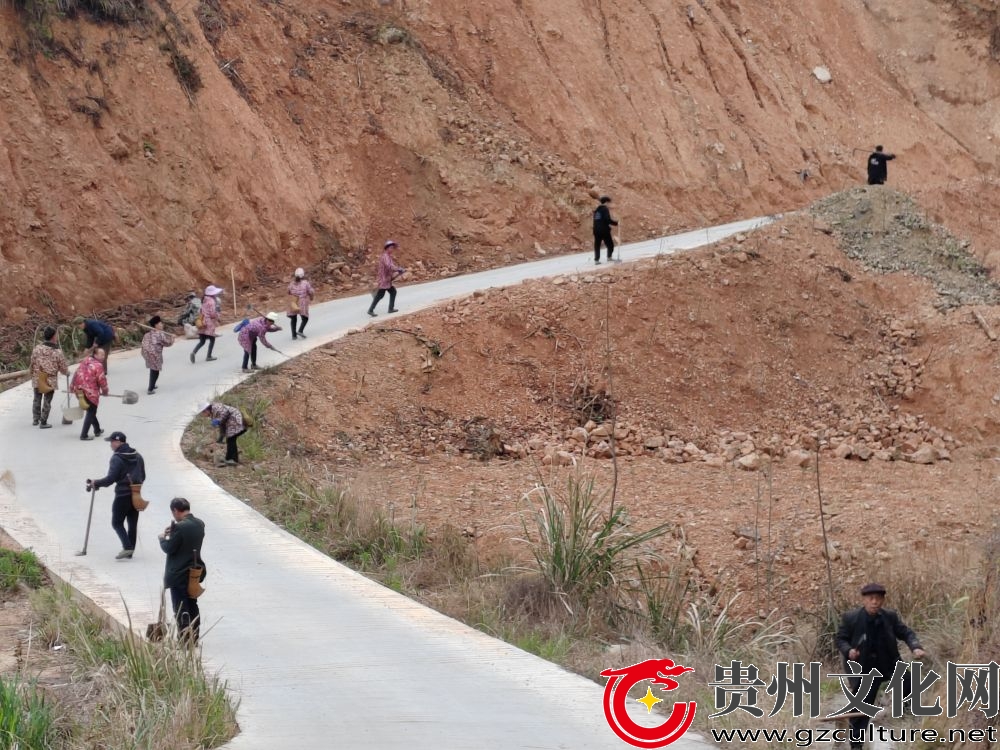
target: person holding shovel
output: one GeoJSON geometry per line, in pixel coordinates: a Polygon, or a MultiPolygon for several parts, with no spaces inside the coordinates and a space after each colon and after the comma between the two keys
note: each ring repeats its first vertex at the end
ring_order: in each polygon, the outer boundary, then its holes
{"type": "MultiPolygon", "coordinates": [[[[872,704],[881,685],[889,681],[900,659],[898,640],[904,640],[916,659],[922,658],[925,653],[914,631],[905,625],[896,611],[883,607],[886,596],[886,588],[879,583],[869,583],[861,589],[862,605],[845,613],[836,634],[835,645],[843,657],[846,671],[848,661],[859,663],[864,674],[875,668],[883,676],[873,681],[863,701],[872,704]]],[[[852,749],[862,747],[865,733],[870,720],[867,716],[850,718],[850,745],[852,749]]],[[[904,678],[903,690],[907,696],[910,692],[910,675],[908,671],[904,678]]],[[[861,688],[860,678],[851,678],[851,689],[856,692],[861,688]]]]}
{"type": "Polygon", "coordinates": [[[44,329],[42,342],[35,346],[30,359],[30,369],[33,391],[32,424],[43,429],[51,428],[48,419],[54,393],[56,389],[59,374],[68,375],[68,367],[66,359],[57,341],[57,330],[50,326],[44,329]]]}
{"type": "Polygon", "coordinates": [[[257,365],[257,344],[258,340],[267,348],[275,350],[274,346],[267,341],[266,334],[270,332],[281,331],[281,327],[276,325],[278,315],[274,312],[269,312],[268,314],[253,320],[239,330],[238,339],[239,343],[244,350],[242,366],[242,372],[247,373],[259,369],[257,365]]]}
{"type": "Polygon", "coordinates": [[[97,417],[97,413],[100,397],[109,393],[108,383],[105,371],[105,353],[103,349],[99,348],[80,363],[73,375],[70,385],[71,390],[75,393],[80,401],[80,405],[85,412],[80,440],[88,441],[94,438],[89,434],[92,426],[94,431],[94,436],[100,437],[103,433],[97,417]]]}
{"type": "Polygon", "coordinates": [[[172,608],[175,615],[180,639],[193,645],[197,643],[200,632],[200,611],[197,599],[189,591],[190,569],[195,566],[201,567],[203,571],[199,581],[204,579],[205,565],[200,556],[205,534],[205,523],[191,514],[189,500],[177,497],[171,501],[170,508],[173,520],[158,537],[161,550],[166,554],[163,586],[170,592],[172,608]]]}
{"type": "Polygon", "coordinates": [[[216,328],[220,321],[221,315],[221,303],[218,298],[223,294],[224,290],[214,285],[208,285],[205,290],[205,295],[202,300],[200,313],[196,320],[196,326],[198,330],[199,341],[191,353],[190,358],[191,363],[195,364],[197,352],[208,342],[206,361],[215,361],[213,354],[214,345],[216,336],[216,328]]]}
{"type": "Polygon", "coordinates": [[[369,316],[376,317],[375,308],[388,291],[389,297],[389,313],[396,313],[395,300],[397,291],[394,285],[394,280],[406,272],[403,267],[396,265],[392,253],[399,245],[393,240],[388,240],[385,245],[377,267],[377,289],[374,294],[372,302],[367,312],[369,316]]]}
{"type": "Polygon", "coordinates": [[[147,331],[142,340],[141,347],[142,356],[149,371],[148,394],[152,395],[157,388],[156,384],[163,365],[163,349],[174,344],[174,336],[164,331],[164,324],[160,315],[154,315],[149,321],[148,327],[152,330],[147,331]]]}
{"type": "Polygon", "coordinates": [[[291,303],[288,315],[291,321],[291,330],[293,340],[299,337],[306,338],[304,330],[309,320],[309,309],[310,301],[315,297],[315,291],[311,284],[305,277],[305,272],[303,268],[297,268],[294,273],[293,279],[288,288],[288,293],[291,298],[291,303]],[[301,318],[301,324],[296,331],[298,318],[301,318]]]}
{"type": "Polygon", "coordinates": [[[108,474],[104,477],[96,480],[86,479],[86,491],[115,485],[111,524],[122,545],[122,549],[116,556],[115,560],[127,560],[133,557],[136,544],[139,512],[134,506],[132,488],[132,484],[142,484],[145,480],[144,460],[140,454],[128,445],[126,436],[121,431],[113,431],[110,436],[110,444],[113,454],[109,464],[108,474]]]}
{"type": "Polygon", "coordinates": [[[887,180],[887,162],[896,158],[894,154],[884,152],[882,145],[876,145],[874,151],[869,155],[867,165],[868,185],[883,185],[887,180]]]}
{"type": "Polygon", "coordinates": [[[607,251],[607,261],[611,261],[615,246],[611,231],[611,226],[617,226],[618,222],[611,217],[609,205],[613,200],[608,196],[602,196],[599,200],[599,205],[595,210],[593,216],[594,254],[595,265],[600,264],[600,250],[603,242],[607,251]]]}
{"type": "Polygon", "coordinates": [[[86,336],[85,351],[89,354],[95,353],[97,348],[103,349],[105,354],[104,363],[105,374],[108,369],[108,360],[111,348],[116,336],[113,327],[105,321],[97,319],[86,319],[78,316],[75,320],[86,336]]]}
{"type": "Polygon", "coordinates": [[[198,413],[209,417],[212,425],[219,429],[218,443],[225,441],[227,448],[224,462],[225,466],[234,466],[239,464],[238,438],[245,433],[247,429],[242,412],[239,408],[216,402],[212,403],[204,402],[198,406],[198,413]]]}

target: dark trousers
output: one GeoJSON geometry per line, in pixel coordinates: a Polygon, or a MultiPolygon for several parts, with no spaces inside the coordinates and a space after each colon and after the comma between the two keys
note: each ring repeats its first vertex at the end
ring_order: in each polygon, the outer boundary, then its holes
{"type": "Polygon", "coordinates": [[[594,251],[595,261],[600,261],[600,250],[602,242],[607,247],[607,259],[611,259],[615,247],[610,228],[600,231],[595,229],[594,236],[594,251]]]}
{"type": "Polygon", "coordinates": [[[239,454],[237,442],[237,439],[247,431],[245,429],[235,435],[226,438],[226,455],[224,459],[239,462],[239,454]]]}
{"type": "Polygon", "coordinates": [[[148,391],[152,391],[156,388],[156,384],[161,371],[151,369],[149,372],[149,376],[148,391]]]}
{"type": "Polygon", "coordinates": [[[244,351],[242,363],[242,368],[247,369],[249,365],[256,367],[257,363],[257,340],[253,339],[251,342],[251,347],[249,351],[244,351]]]}
{"type": "Polygon", "coordinates": [[[203,347],[206,342],[208,343],[207,357],[211,357],[214,349],[215,338],[216,337],[204,334],[199,334],[199,341],[192,353],[194,356],[203,347]]]}
{"type": "Polygon", "coordinates": [[[200,611],[197,600],[188,595],[187,582],[182,585],[173,586],[169,589],[171,598],[172,610],[175,615],[180,639],[193,643],[197,643],[200,632],[200,611]]]}
{"type": "MultiPolygon", "coordinates": [[[[865,736],[870,720],[867,716],[850,718],[850,743],[852,747],[860,747],[865,740],[865,736]]],[[[884,679],[875,679],[865,699],[865,703],[873,703],[882,684],[888,682],[892,674],[893,667],[886,669],[878,668],[884,675],[884,679]]],[[[903,692],[908,697],[911,692],[910,672],[906,671],[903,681],[903,692]]],[[[850,680],[851,689],[856,691],[860,685],[860,681],[850,680]]]]}
{"type": "Polygon", "coordinates": [[[108,371],[110,356],[112,347],[114,340],[107,342],[98,342],[96,346],[104,350],[106,356],[103,364],[105,373],[106,375],[108,371]]]}
{"type": "Polygon", "coordinates": [[[92,403],[84,395],[84,399],[88,406],[85,412],[82,428],[81,437],[87,437],[90,431],[91,427],[93,427],[95,435],[99,435],[102,431],[97,416],[97,405],[92,403]]]}
{"type": "Polygon", "coordinates": [[[126,496],[116,494],[112,507],[112,516],[111,525],[121,541],[122,549],[127,550],[135,550],[139,512],[133,507],[131,492],[126,496]]]}
{"type": "Polygon", "coordinates": [[[304,315],[289,315],[291,322],[292,338],[295,339],[297,335],[303,333],[306,326],[309,320],[309,317],[304,315]],[[297,320],[301,317],[301,324],[296,330],[297,320]]]}
{"type": "Polygon", "coordinates": [[[34,424],[46,424],[49,416],[52,401],[54,394],[54,390],[44,394],[36,389],[34,391],[32,414],[34,424]]]}
{"type": "Polygon", "coordinates": [[[387,289],[378,289],[375,293],[373,300],[369,309],[369,313],[374,312],[375,307],[383,298],[388,291],[389,297],[389,308],[390,312],[395,310],[395,300],[397,292],[395,286],[391,286],[387,289]]]}

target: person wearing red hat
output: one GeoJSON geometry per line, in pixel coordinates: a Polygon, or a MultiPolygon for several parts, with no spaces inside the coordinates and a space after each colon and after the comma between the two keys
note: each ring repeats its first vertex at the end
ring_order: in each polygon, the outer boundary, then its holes
{"type": "Polygon", "coordinates": [[[392,253],[399,245],[393,240],[389,240],[385,243],[383,252],[380,258],[377,270],[377,289],[374,293],[372,302],[368,310],[368,316],[376,317],[375,308],[388,291],[389,297],[389,313],[398,312],[395,303],[397,291],[394,285],[394,280],[405,272],[404,268],[395,263],[392,253]]]}
{"type": "MultiPolygon", "coordinates": [[[[905,625],[896,611],[884,608],[886,588],[879,583],[869,583],[861,589],[862,605],[844,614],[835,638],[835,644],[843,657],[846,671],[851,671],[847,666],[848,661],[859,663],[863,673],[876,668],[882,676],[874,680],[864,699],[865,703],[873,703],[881,685],[889,680],[901,658],[897,641],[902,639],[908,646],[916,659],[922,658],[925,653],[914,631],[905,625]]],[[[850,718],[850,748],[861,748],[870,719],[866,716],[850,718]]],[[[908,670],[903,679],[903,691],[907,696],[910,692],[910,675],[908,670]]],[[[852,689],[856,694],[862,684],[860,678],[850,679],[852,689]]]]}

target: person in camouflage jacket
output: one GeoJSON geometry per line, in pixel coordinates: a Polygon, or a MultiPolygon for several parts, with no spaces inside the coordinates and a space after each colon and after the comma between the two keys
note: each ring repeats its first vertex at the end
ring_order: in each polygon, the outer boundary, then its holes
{"type": "Polygon", "coordinates": [[[56,329],[50,326],[43,331],[43,341],[34,347],[30,361],[30,370],[33,390],[32,425],[45,429],[52,427],[48,420],[53,396],[58,384],[58,374],[68,375],[68,367],[66,359],[58,344],[56,329]]]}

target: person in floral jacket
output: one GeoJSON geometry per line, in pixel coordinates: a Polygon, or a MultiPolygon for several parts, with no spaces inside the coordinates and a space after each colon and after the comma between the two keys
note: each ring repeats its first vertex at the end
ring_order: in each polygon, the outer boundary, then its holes
{"type": "Polygon", "coordinates": [[[108,395],[109,389],[104,367],[105,353],[103,349],[99,348],[92,354],[82,361],[75,371],[71,381],[71,388],[81,400],[81,405],[86,408],[80,440],[90,440],[94,438],[88,434],[92,425],[94,430],[94,436],[99,436],[103,434],[97,416],[97,409],[101,395],[108,395]]]}
{"type": "Polygon", "coordinates": [[[200,316],[203,325],[198,327],[199,341],[190,355],[191,364],[195,363],[197,353],[207,341],[208,345],[206,361],[214,361],[213,351],[216,335],[216,328],[220,321],[221,315],[221,303],[219,298],[225,290],[210,284],[205,290],[205,295],[202,301],[200,316]]]}
{"type": "Polygon", "coordinates": [[[198,413],[209,417],[212,425],[219,430],[218,443],[226,442],[225,465],[231,466],[239,464],[239,456],[237,440],[241,435],[245,433],[248,427],[244,420],[243,414],[239,408],[216,402],[212,403],[204,402],[198,406],[198,413]]]}
{"type": "Polygon", "coordinates": [[[32,425],[45,429],[52,427],[48,420],[53,396],[58,384],[58,374],[68,375],[68,365],[56,339],[57,330],[50,326],[43,331],[43,341],[34,348],[30,361],[30,370],[33,390],[32,425]]]}
{"type": "Polygon", "coordinates": [[[155,315],[149,321],[150,330],[144,335],[141,346],[142,356],[149,371],[148,394],[152,395],[157,388],[156,384],[163,365],[163,349],[174,344],[174,336],[164,331],[164,325],[162,319],[159,315],[155,315]]]}
{"type": "Polygon", "coordinates": [[[305,277],[305,272],[303,268],[297,268],[294,273],[293,281],[288,286],[288,295],[294,298],[293,303],[288,315],[291,321],[291,330],[293,340],[299,337],[306,338],[304,330],[309,320],[309,311],[310,301],[315,297],[315,291],[311,284],[305,277]],[[297,328],[297,318],[301,318],[301,325],[297,328]]]}
{"type": "Polygon", "coordinates": [[[257,358],[257,344],[258,338],[265,347],[274,350],[273,346],[266,340],[266,333],[282,330],[276,323],[278,316],[276,312],[269,312],[267,315],[253,320],[241,328],[237,338],[244,351],[242,370],[245,373],[258,369],[256,362],[257,358]]]}

